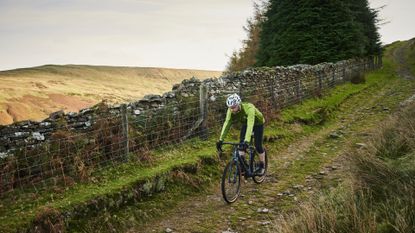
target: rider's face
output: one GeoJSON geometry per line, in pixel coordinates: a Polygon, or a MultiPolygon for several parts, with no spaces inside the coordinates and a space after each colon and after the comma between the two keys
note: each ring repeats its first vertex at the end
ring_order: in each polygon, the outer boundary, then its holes
{"type": "Polygon", "coordinates": [[[230,107],[230,109],[232,113],[236,113],[239,112],[240,108],[239,105],[235,105],[235,106],[230,107]]]}

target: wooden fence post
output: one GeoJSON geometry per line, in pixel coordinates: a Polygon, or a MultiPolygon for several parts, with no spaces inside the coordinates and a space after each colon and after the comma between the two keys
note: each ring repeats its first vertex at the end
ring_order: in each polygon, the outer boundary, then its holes
{"type": "Polygon", "coordinates": [[[343,83],[347,81],[346,72],[346,67],[344,64],[342,70],[342,76],[343,76],[342,78],[343,80],[342,79],[343,83]]]}
{"type": "Polygon", "coordinates": [[[301,87],[301,83],[300,78],[298,75],[296,82],[296,90],[297,98],[298,102],[301,102],[302,100],[301,87]]]}
{"type": "Polygon", "coordinates": [[[379,57],[377,54],[375,57],[375,67],[376,69],[380,68],[379,63],[379,57]]]}
{"type": "Polygon", "coordinates": [[[207,121],[208,103],[208,90],[207,85],[202,83],[200,86],[200,113],[202,121],[200,125],[200,138],[205,139],[209,138],[208,137],[207,121]]]}
{"type": "Polygon", "coordinates": [[[322,74],[322,71],[318,71],[318,79],[319,93],[322,94],[323,90],[322,74]]]}
{"type": "Polygon", "coordinates": [[[382,55],[378,55],[378,68],[381,68],[383,66],[382,55]]]}
{"type": "Polygon", "coordinates": [[[275,110],[279,109],[278,102],[277,94],[276,92],[277,88],[276,81],[276,77],[272,79],[272,82],[270,86],[271,90],[270,89],[271,93],[271,97],[272,105],[273,110],[275,110]]]}
{"type": "Polygon", "coordinates": [[[122,126],[123,136],[123,140],[124,154],[123,159],[125,162],[128,161],[129,148],[129,144],[128,125],[128,121],[127,108],[126,104],[122,104],[121,107],[122,126]]]}

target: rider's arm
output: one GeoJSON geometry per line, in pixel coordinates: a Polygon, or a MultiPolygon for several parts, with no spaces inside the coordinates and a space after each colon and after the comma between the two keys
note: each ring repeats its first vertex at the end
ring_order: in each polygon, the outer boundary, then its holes
{"type": "Polygon", "coordinates": [[[221,133],[220,138],[219,140],[223,141],[227,134],[229,130],[232,123],[232,119],[231,118],[232,114],[230,109],[228,109],[227,112],[225,121],[223,125],[221,133]]]}
{"type": "Polygon", "coordinates": [[[247,119],[247,127],[244,141],[248,142],[249,144],[251,137],[255,120],[255,108],[253,107],[248,107],[250,108],[246,109],[247,119]]]}

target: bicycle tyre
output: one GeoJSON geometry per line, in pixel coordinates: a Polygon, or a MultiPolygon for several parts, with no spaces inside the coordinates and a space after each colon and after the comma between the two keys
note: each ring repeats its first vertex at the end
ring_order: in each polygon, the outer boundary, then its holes
{"type": "Polygon", "coordinates": [[[222,195],[225,201],[230,204],[231,203],[235,202],[239,196],[240,193],[241,177],[239,162],[238,164],[237,162],[232,160],[232,161],[228,162],[224,170],[222,177],[221,183],[221,187],[222,195]],[[234,185],[234,192],[231,192],[227,189],[234,185]]]}
{"type": "MultiPolygon", "coordinates": [[[[267,174],[268,161],[267,154],[265,150],[265,170],[263,175],[261,176],[253,175],[253,177],[252,177],[255,183],[259,184],[263,182],[265,180],[266,172],[267,174]]],[[[256,151],[255,153],[252,162],[251,167],[252,165],[254,169],[253,170],[254,172],[257,168],[258,164],[260,160],[259,159],[259,155],[256,151]]]]}

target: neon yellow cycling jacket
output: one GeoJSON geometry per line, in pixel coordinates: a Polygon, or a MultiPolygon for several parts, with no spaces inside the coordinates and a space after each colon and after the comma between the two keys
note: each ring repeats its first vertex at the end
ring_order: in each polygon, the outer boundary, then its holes
{"type": "Polygon", "coordinates": [[[244,141],[250,142],[252,132],[254,125],[261,125],[265,123],[265,120],[262,113],[252,104],[250,103],[241,103],[240,107],[242,107],[240,111],[236,113],[232,113],[231,109],[228,108],[225,121],[223,125],[220,137],[221,138],[219,139],[223,141],[227,134],[229,130],[232,123],[235,122],[240,122],[247,125],[247,128],[244,141]]]}

